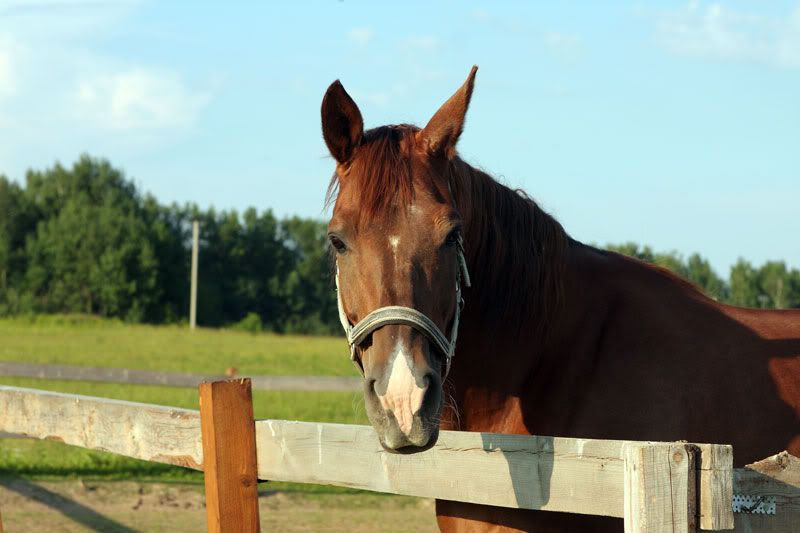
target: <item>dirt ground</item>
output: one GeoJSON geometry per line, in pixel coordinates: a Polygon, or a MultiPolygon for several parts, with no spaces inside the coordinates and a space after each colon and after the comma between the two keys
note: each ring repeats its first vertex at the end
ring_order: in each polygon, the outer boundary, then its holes
{"type": "MultiPolygon", "coordinates": [[[[202,487],[195,485],[125,482],[94,482],[72,481],[42,482],[0,478],[0,514],[5,533],[30,532],[158,532],[199,532],[207,530],[202,487]]],[[[303,531],[324,532],[346,531],[351,532],[419,532],[436,531],[433,501],[429,500],[366,494],[301,494],[276,492],[263,494],[259,497],[262,531],[299,532],[303,531]]]]}

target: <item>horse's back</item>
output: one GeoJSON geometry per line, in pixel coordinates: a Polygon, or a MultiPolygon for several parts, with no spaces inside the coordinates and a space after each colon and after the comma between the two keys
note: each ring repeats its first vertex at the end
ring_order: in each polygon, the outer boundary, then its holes
{"type": "Polygon", "coordinates": [[[621,259],[616,266],[622,273],[611,287],[614,306],[604,321],[603,340],[594,359],[599,364],[593,370],[590,393],[585,396],[586,410],[574,430],[580,432],[593,426],[606,437],[640,440],[684,440],[734,445],[734,456],[737,467],[761,459],[785,449],[796,456],[800,453],[800,310],[771,310],[742,308],[719,303],[703,295],[693,286],[660,269],[621,259]]]}

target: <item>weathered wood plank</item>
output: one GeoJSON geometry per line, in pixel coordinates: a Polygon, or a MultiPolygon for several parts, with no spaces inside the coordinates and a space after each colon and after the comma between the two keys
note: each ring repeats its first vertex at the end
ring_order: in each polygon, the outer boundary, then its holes
{"type": "MultiPolygon", "coordinates": [[[[207,375],[182,372],[162,372],[120,368],[109,368],[6,362],[0,362],[0,376],[24,377],[46,379],[76,380],[98,382],[185,387],[197,387],[201,382],[224,380],[230,376],[218,375],[207,375]]],[[[354,377],[317,376],[250,376],[253,390],[338,391],[359,391],[362,386],[362,379],[354,377]]]]}
{"type": "Polygon", "coordinates": [[[106,451],[140,459],[170,464],[201,470],[203,462],[199,412],[156,405],[50,392],[42,390],[0,386],[0,431],[41,439],[55,440],[89,449],[106,451]]]}
{"type": "Polygon", "coordinates": [[[204,458],[204,475],[206,494],[206,506],[209,532],[219,533],[228,532],[260,532],[257,485],[255,432],[253,415],[251,385],[247,378],[201,384],[199,388],[200,394],[200,410],[204,458]]]}
{"type": "Polygon", "coordinates": [[[732,510],[733,478],[733,450],[731,445],[702,444],[697,446],[700,453],[699,476],[699,523],[700,529],[709,530],[729,530],[734,528],[734,519],[732,510]]]}
{"type": "Polygon", "coordinates": [[[776,510],[774,515],[762,514],[736,513],[734,517],[735,532],[749,533],[753,532],[784,533],[800,531],[800,459],[784,452],[775,455],[742,468],[733,469],[733,494],[763,498],[765,502],[774,497],[776,510]]]}
{"type": "Polygon", "coordinates": [[[368,426],[308,423],[267,420],[256,422],[259,475],[261,479],[331,484],[384,492],[477,503],[506,507],[560,511],[622,517],[623,513],[623,462],[621,454],[624,441],[611,441],[443,431],[435,447],[425,452],[411,455],[391,454],[383,451],[373,429],[368,426]]]}
{"type": "Polygon", "coordinates": [[[696,484],[693,446],[682,443],[630,443],[625,445],[623,452],[625,459],[625,500],[624,504],[626,533],[680,533],[696,531],[696,484]]]}

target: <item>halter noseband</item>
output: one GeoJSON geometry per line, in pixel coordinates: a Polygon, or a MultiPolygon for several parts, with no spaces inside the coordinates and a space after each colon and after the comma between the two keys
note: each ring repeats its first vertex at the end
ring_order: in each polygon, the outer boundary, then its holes
{"type": "Polygon", "coordinates": [[[355,325],[351,325],[345,313],[339,288],[339,273],[337,264],[336,278],[337,298],[339,317],[349,343],[351,359],[363,376],[363,369],[356,359],[356,348],[374,331],[386,325],[393,324],[406,325],[415,329],[424,335],[444,358],[445,362],[445,371],[442,380],[446,378],[449,373],[452,359],[455,351],[461,311],[464,305],[464,301],[462,293],[462,280],[465,287],[471,287],[471,282],[464,255],[463,242],[460,236],[457,243],[456,291],[456,307],[449,339],[428,316],[413,308],[401,306],[386,306],[373,310],[355,325]]]}

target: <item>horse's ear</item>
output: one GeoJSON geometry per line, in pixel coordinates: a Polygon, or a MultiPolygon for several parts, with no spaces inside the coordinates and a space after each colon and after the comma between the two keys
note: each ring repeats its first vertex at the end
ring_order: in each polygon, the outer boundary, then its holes
{"type": "Polygon", "coordinates": [[[466,112],[468,108],[474,85],[474,81],[478,66],[473,66],[466,81],[439,109],[419,134],[421,140],[425,143],[430,154],[451,159],[455,154],[455,148],[464,126],[466,112]]]}
{"type": "Polygon", "coordinates": [[[331,154],[339,163],[344,164],[350,160],[354,150],[360,142],[363,134],[363,121],[360,111],[355,103],[345,90],[340,81],[336,79],[327,90],[322,102],[321,112],[323,136],[331,154]]]}

